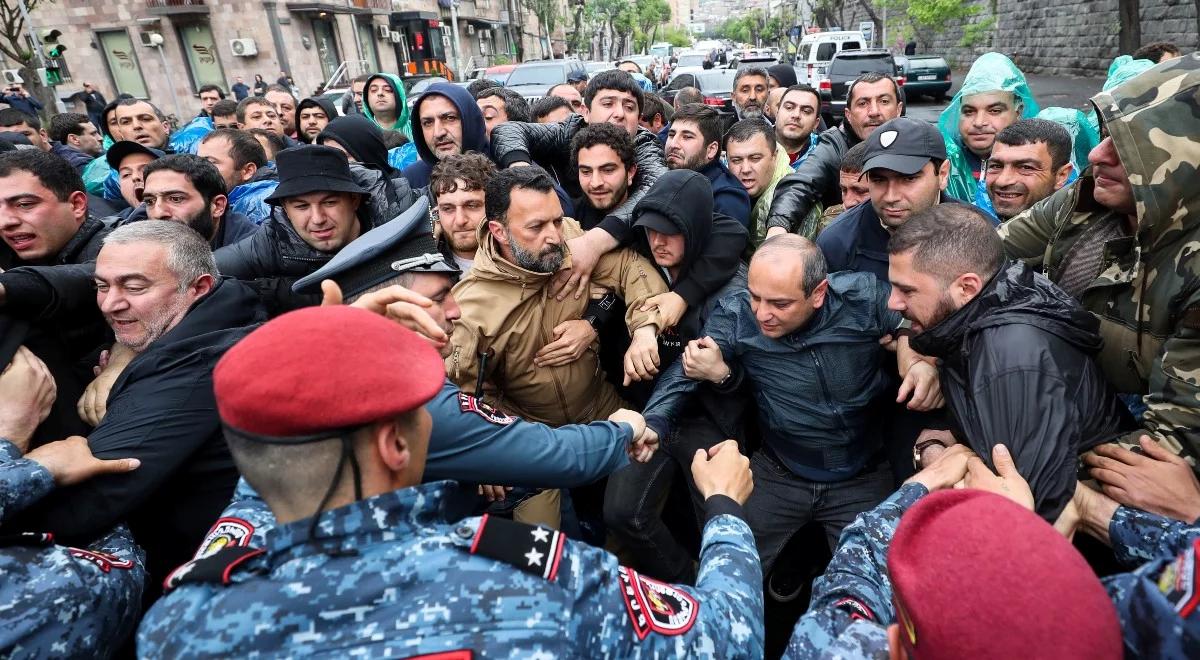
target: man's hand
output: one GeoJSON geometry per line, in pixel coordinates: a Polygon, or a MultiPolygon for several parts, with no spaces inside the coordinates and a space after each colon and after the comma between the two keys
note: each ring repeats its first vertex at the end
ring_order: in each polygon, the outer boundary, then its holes
{"type": "Polygon", "coordinates": [[[924,361],[917,360],[912,363],[904,377],[898,391],[897,402],[902,402],[911,397],[907,405],[908,409],[918,411],[926,411],[942,407],[944,403],[940,387],[938,369],[924,361]]]}
{"type": "Polygon", "coordinates": [[[525,161],[515,161],[509,164],[508,168],[519,167],[529,167],[531,164],[525,161]]]}
{"type": "Polygon", "coordinates": [[[631,460],[642,463],[648,462],[659,446],[659,437],[656,432],[648,427],[645,427],[640,435],[635,438],[628,448],[627,452],[631,460]]]}
{"type": "Polygon", "coordinates": [[[767,231],[766,238],[768,239],[778,235],[780,235],[788,233],[786,229],[782,227],[770,227],[767,231]]]}
{"type": "Polygon", "coordinates": [[[645,420],[641,413],[633,410],[622,408],[614,412],[608,417],[608,421],[627,424],[632,428],[631,443],[637,441],[646,429],[645,420]]]}
{"type": "MultiPolygon", "coordinates": [[[[1081,482],[1077,482],[1076,489],[1070,504],[1077,518],[1076,523],[1077,527],[1106,544],[1111,545],[1109,530],[1110,524],[1119,504],[1099,491],[1095,490],[1081,482]]],[[[1060,524],[1056,523],[1055,527],[1059,528],[1060,524]]]]}
{"type": "Polygon", "coordinates": [[[11,361],[0,375],[0,437],[9,440],[23,453],[28,449],[29,441],[39,425],[46,419],[56,398],[56,384],[47,366],[28,348],[20,346],[11,361]]]}
{"type": "Polygon", "coordinates": [[[968,459],[976,458],[974,452],[964,445],[953,445],[942,452],[919,472],[908,479],[905,483],[921,483],[930,492],[952,487],[962,481],[967,472],[968,459]]]}
{"type": "Polygon", "coordinates": [[[1139,454],[1112,444],[1099,445],[1084,455],[1084,462],[1091,468],[1090,473],[1101,485],[1103,492],[1118,503],[1138,508],[1174,519],[1190,523],[1200,518],[1200,484],[1191,467],[1184,459],[1169,452],[1148,436],[1141,436],[1140,444],[1145,453],[1139,454]]]}
{"type": "Polygon", "coordinates": [[[589,322],[582,320],[569,320],[558,324],[552,331],[554,339],[543,347],[534,357],[534,366],[539,367],[546,367],[563,366],[574,362],[581,357],[598,335],[589,322]]]}
{"type": "Polygon", "coordinates": [[[1031,511],[1034,509],[1034,497],[1026,481],[1018,472],[1013,459],[1005,445],[997,444],[993,449],[992,457],[997,473],[993,474],[979,457],[972,457],[968,462],[968,470],[965,482],[965,487],[983,490],[1004,496],[1031,511]]]}
{"type": "Polygon", "coordinates": [[[503,501],[506,497],[507,493],[512,490],[512,487],[489,485],[480,485],[478,488],[479,495],[486,497],[489,502],[494,502],[503,501]]]}
{"type": "MultiPolygon", "coordinates": [[[[363,309],[386,317],[421,335],[439,349],[445,346],[449,339],[446,333],[425,309],[434,307],[433,300],[398,285],[394,285],[381,290],[361,295],[351,306],[363,309]]],[[[323,280],[321,284],[323,295],[322,306],[342,304],[342,294],[339,286],[333,280],[323,280]]]]}
{"type": "Polygon", "coordinates": [[[688,378],[706,381],[713,383],[719,383],[730,374],[730,369],[724,360],[721,350],[711,337],[706,336],[699,339],[690,341],[685,348],[683,359],[683,372],[688,378]]]}
{"type": "Polygon", "coordinates": [[[92,454],[86,438],[79,436],[71,436],[66,439],[41,445],[28,453],[25,458],[39,463],[49,471],[58,486],[70,486],[103,474],[119,474],[133,471],[140,466],[140,460],[133,458],[109,460],[99,459],[92,454]]]}
{"type": "Polygon", "coordinates": [[[687,308],[687,303],[680,295],[672,291],[652,296],[641,306],[640,311],[647,312],[657,307],[663,329],[675,327],[680,321],[687,308]]]}
{"type": "Polygon", "coordinates": [[[551,284],[551,293],[561,302],[573,291],[575,299],[578,299],[589,291],[589,283],[591,275],[601,257],[606,253],[618,246],[616,240],[602,229],[595,228],[580,236],[569,240],[567,244],[571,257],[571,267],[560,271],[554,278],[551,284]]]}
{"type": "Polygon", "coordinates": [[[627,387],[632,381],[645,381],[652,380],[659,372],[659,360],[657,336],[657,329],[653,326],[644,326],[634,331],[630,347],[625,355],[624,362],[625,376],[623,382],[627,387]]]}
{"type": "Polygon", "coordinates": [[[716,495],[725,495],[740,504],[745,503],[753,489],[753,480],[748,458],[740,453],[736,440],[726,440],[706,450],[700,449],[695,453],[691,468],[696,486],[704,499],[716,495]]]}
{"type": "Polygon", "coordinates": [[[114,344],[111,351],[102,351],[98,365],[92,369],[95,377],[87,387],[77,403],[77,412],[83,421],[93,427],[98,426],[105,416],[107,400],[115,382],[136,355],[132,350],[120,344],[114,344]]]}

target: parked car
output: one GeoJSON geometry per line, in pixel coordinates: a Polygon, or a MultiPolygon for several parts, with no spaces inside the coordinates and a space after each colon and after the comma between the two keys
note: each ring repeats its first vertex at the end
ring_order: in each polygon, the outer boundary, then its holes
{"type": "Polygon", "coordinates": [[[511,72],[518,65],[512,64],[505,64],[475,69],[468,77],[468,82],[480,79],[487,79],[495,81],[503,85],[507,80],[511,72]]]}
{"type": "Polygon", "coordinates": [[[432,85],[439,82],[450,82],[446,78],[439,76],[426,75],[424,76],[408,76],[401,79],[406,89],[407,105],[412,108],[421,95],[432,85]]]}
{"type": "Polygon", "coordinates": [[[530,61],[517,65],[509,76],[505,86],[519,93],[532,104],[544,96],[551,87],[567,82],[568,76],[573,73],[579,73],[586,76],[587,72],[583,63],[575,59],[566,59],[562,60],[540,60],[530,61]]]}
{"type": "Polygon", "coordinates": [[[816,87],[820,80],[826,76],[828,66],[835,54],[843,50],[861,50],[866,41],[862,33],[858,31],[826,31],[805,35],[802,39],[793,63],[801,74],[798,80],[816,87]]]}
{"type": "Polygon", "coordinates": [[[931,55],[895,56],[898,66],[905,81],[904,88],[906,97],[910,100],[922,95],[927,96],[938,102],[944,101],[952,85],[951,69],[943,57],[931,55]]]}
{"type": "Polygon", "coordinates": [[[736,75],[736,69],[712,69],[693,73],[685,73],[676,77],[665,87],[660,92],[660,96],[668,103],[673,103],[677,92],[686,87],[697,87],[704,96],[704,104],[714,107],[723,113],[733,116],[732,93],[734,79],[736,75]]]}
{"type": "MultiPolygon", "coordinates": [[[[880,49],[846,50],[837,53],[830,62],[827,72],[827,77],[819,81],[819,91],[821,95],[821,113],[827,125],[832,126],[841,121],[844,115],[849,85],[862,74],[876,72],[898,78],[896,61],[889,51],[880,49]]],[[[900,101],[904,101],[904,88],[900,87],[900,101]]]]}
{"type": "Polygon", "coordinates": [[[737,69],[752,66],[766,68],[778,63],[778,55],[772,55],[766,48],[761,50],[745,51],[733,56],[728,63],[727,68],[732,69],[737,69]]]}
{"type": "Polygon", "coordinates": [[[618,64],[625,61],[636,63],[644,75],[646,71],[656,58],[650,55],[632,55],[618,60],[618,64]]]}
{"type": "Polygon", "coordinates": [[[589,61],[584,63],[585,68],[589,78],[596,73],[602,71],[616,68],[612,62],[602,61],[589,61]]]}

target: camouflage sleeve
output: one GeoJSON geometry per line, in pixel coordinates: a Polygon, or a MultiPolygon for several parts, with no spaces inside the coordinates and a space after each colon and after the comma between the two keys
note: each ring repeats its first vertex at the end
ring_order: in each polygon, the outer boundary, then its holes
{"type": "Polygon", "coordinates": [[[998,231],[1003,243],[1006,254],[1010,259],[1019,259],[1035,268],[1042,267],[1047,247],[1052,241],[1059,218],[1063,211],[1073,208],[1075,183],[1062,189],[1025,211],[1002,224],[998,231]]]}
{"type": "Polygon", "coordinates": [[[5,604],[5,625],[0,632],[0,655],[7,657],[105,657],[115,651],[133,630],[140,611],[145,578],[144,553],[134,542],[129,531],[120,525],[85,549],[60,546],[16,546],[5,548],[0,555],[0,571],[6,578],[0,582],[0,601],[5,604]]]}
{"type": "Polygon", "coordinates": [[[1143,429],[1126,435],[1119,441],[1126,447],[1138,446],[1138,436],[1148,432],[1161,441],[1172,452],[1190,458],[1195,469],[1200,463],[1200,293],[1194,293],[1182,307],[1184,311],[1172,335],[1167,338],[1151,365],[1147,395],[1143,398],[1146,408],[1143,417],[1143,429]]]}
{"type": "Polygon", "coordinates": [[[1121,626],[1124,643],[1130,657],[1161,658],[1180,658],[1195,657],[1195,650],[1200,647],[1200,612],[1196,609],[1200,601],[1200,567],[1197,562],[1200,540],[1195,540],[1178,554],[1154,560],[1129,573],[1115,575],[1104,578],[1103,583],[1116,609],[1121,626]]]}
{"type": "Polygon", "coordinates": [[[1181,522],[1126,506],[1118,506],[1109,525],[1109,536],[1117,560],[1127,566],[1136,566],[1148,561],[1176,556],[1200,537],[1200,524],[1181,522]]]}
{"type": "Polygon", "coordinates": [[[724,514],[712,516],[704,527],[698,579],[695,587],[663,583],[619,565],[615,555],[578,543],[568,543],[564,558],[569,587],[574,590],[576,602],[568,633],[575,642],[578,657],[660,658],[665,657],[714,658],[762,658],[764,651],[764,620],[761,565],[749,526],[738,515],[724,514]]]}
{"type": "Polygon", "coordinates": [[[20,451],[9,441],[0,439],[0,522],[18,513],[47,495],[55,487],[51,473],[37,462],[22,458],[20,451]]]}

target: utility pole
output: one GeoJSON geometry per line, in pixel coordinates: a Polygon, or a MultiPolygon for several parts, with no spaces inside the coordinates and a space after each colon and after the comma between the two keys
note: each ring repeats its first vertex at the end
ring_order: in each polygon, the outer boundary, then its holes
{"type": "Polygon", "coordinates": [[[453,41],[455,61],[455,69],[456,77],[461,78],[464,74],[463,69],[462,54],[458,25],[458,14],[459,0],[453,0],[450,4],[451,16],[451,25],[453,33],[453,41]]]}

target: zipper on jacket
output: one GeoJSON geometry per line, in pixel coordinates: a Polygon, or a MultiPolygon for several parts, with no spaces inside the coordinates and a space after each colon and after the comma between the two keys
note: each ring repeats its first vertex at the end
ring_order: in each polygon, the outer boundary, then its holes
{"type": "Polygon", "coordinates": [[[841,434],[846,441],[848,446],[853,446],[853,440],[848,434],[846,422],[839,407],[833,403],[833,399],[824,376],[822,365],[815,348],[810,347],[806,349],[811,356],[815,365],[819,383],[827,405],[829,406],[840,426],[841,434]]]}

